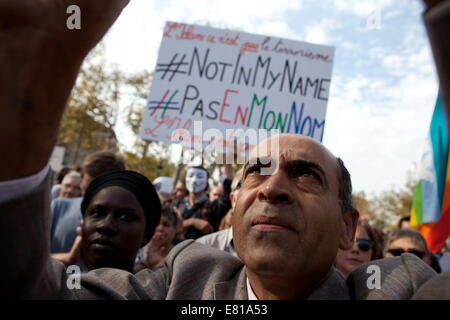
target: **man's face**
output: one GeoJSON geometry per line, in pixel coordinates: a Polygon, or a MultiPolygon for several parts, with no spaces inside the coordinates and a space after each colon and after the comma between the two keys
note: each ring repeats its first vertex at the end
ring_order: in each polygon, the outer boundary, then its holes
{"type": "Polygon", "coordinates": [[[345,249],[350,248],[355,226],[348,227],[340,208],[338,194],[337,160],[321,144],[311,139],[297,135],[280,135],[279,140],[279,154],[271,154],[270,145],[273,138],[263,142],[252,152],[250,159],[257,157],[269,157],[278,162],[272,175],[261,175],[261,164],[246,164],[241,188],[239,192],[233,217],[233,228],[234,242],[237,253],[251,272],[259,274],[299,277],[311,276],[324,277],[330,269],[335,259],[338,247],[345,249]]]}
{"type": "Polygon", "coordinates": [[[417,255],[421,259],[428,264],[430,264],[430,257],[427,253],[427,250],[424,245],[420,243],[414,239],[408,237],[404,237],[395,240],[388,244],[388,251],[386,254],[386,258],[388,258],[400,255],[405,252],[408,252],[417,255]]]}
{"type": "Polygon", "coordinates": [[[213,188],[210,194],[210,201],[212,202],[221,197],[223,193],[223,191],[222,187],[218,186],[214,187],[216,188],[213,188]]]}
{"type": "Polygon", "coordinates": [[[61,185],[60,193],[60,197],[65,198],[69,198],[80,197],[81,195],[81,189],[80,187],[81,183],[81,179],[75,176],[71,176],[64,179],[61,185]]]}
{"type": "Polygon", "coordinates": [[[187,170],[186,177],[186,187],[189,192],[196,194],[201,192],[205,190],[207,185],[207,173],[205,170],[198,168],[191,168],[187,170]]]}

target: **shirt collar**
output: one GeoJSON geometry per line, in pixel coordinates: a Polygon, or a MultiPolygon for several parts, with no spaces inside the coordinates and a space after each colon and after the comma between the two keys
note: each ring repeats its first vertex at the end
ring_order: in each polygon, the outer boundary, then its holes
{"type": "Polygon", "coordinates": [[[250,283],[249,282],[248,277],[246,277],[247,290],[248,296],[248,300],[258,300],[258,299],[255,294],[251,287],[250,283]]]}

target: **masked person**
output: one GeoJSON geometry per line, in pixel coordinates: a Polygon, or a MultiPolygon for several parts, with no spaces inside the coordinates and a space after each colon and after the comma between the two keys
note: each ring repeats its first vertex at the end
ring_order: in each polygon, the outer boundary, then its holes
{"type": "Polygon", "coordinates": [[[226,163],[225,168],[227,175],[223,183],[223,192],[221,196],[212,201],[206,193],[208,189],[208,181],[209,175],[207,170],[201,166],[196,166],[188,167],[185,179],[186,188],[188,192],[188,197],[186,197],[182,212],[184,235],[184,239],[195,239],[218,230],[221,220],[226,214],[231,207],[231,202],[229,198],[231,190],[231,184],[233,176],[232,166],[226,163]]]}
{"type": "Polygon", "coordinates": [[[186,199],[185,207],[182,213],[185,239],[196,239],[205,234],[212,233],[214,229],[210,222],[212,208],[211,207],[211,203],[206,195],[206,192],[208,188],[208,181],[209,175],[207,170],[200,166],[190,167],[187,169],[185,181],[186,181],[186,187],[189,193],[186,199]]]}

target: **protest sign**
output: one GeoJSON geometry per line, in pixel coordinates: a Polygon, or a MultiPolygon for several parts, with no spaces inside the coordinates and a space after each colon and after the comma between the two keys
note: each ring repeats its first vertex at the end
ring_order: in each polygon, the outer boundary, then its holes
{"type": "Polygon", "coordinates": [[[58,172],[63,168],[63,163],[65,152],[65,147],[59,146],[55,146],[53,150],[52,154],[49,161],[51,167],[53,171],[58,172]]]}
{"type": "Polygon", "coordinates": [[[260,140],[254,141],[254,135],[274,129],[281,133],[298,133],[322,141],[325,125],[325,118],[330,85],[334,53],[333,47],[221,29],[171,22],[167,22],[165,27],[147,104],[141,128],[141,135],[143,139],[177,143],[199,149],[220,151],[235,138],[239,141],[245,141],[238,148],[249,151],[260,140]]]}

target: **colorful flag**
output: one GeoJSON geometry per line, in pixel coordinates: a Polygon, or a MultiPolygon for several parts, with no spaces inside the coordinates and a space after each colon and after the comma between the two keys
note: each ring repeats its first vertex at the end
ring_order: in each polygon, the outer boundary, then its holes
{"type": "Polygon", "coordinates": [[[418,228],[425,239],[429,249],[433,252],[437,252],[445,242],[450,232],[450,182],[449,147],[448,126],[443,106],[439,94],[438,96],[430,127],[430,131],[426,142],[425,151],[422,157],[419,172],[419,178],[414,190],[413,203],[411,213],[411,226],[418,228]]]}

